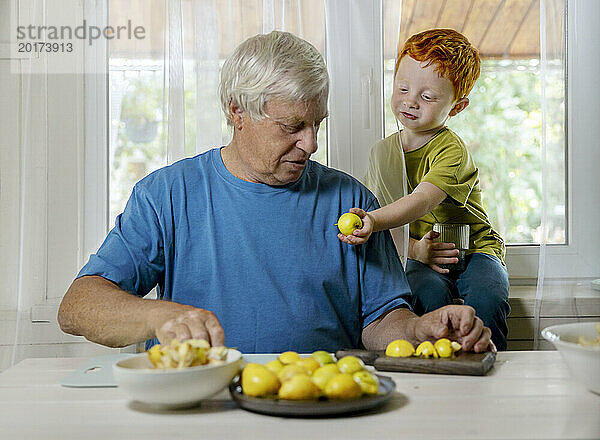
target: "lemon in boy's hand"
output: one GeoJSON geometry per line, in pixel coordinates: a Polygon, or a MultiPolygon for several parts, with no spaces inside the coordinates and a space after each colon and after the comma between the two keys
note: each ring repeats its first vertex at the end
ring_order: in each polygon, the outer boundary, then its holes
{"type": "Polygon", "coordinates": [[[357,215],[353,213],[348,212],[339,217],[338,222],[334,225],[337,225],[340,232],[344,235],[352,235],[353,231],[357,229],[361,229],[363,225],[361,218],[357,215]]]}

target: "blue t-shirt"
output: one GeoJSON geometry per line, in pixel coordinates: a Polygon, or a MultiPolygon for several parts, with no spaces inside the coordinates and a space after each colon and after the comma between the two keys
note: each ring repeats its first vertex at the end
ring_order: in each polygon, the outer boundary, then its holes
{"type": "Polygon", "coordinates": [[[218,148],[158,170],[136,184],[124,211],[96,254],[92,255],[78,276],[98,275],[115,283],[124,290],[142,297],[158,284],[159,297],[209,310],[216,314],[225,332],[226,344],[247,353],[265,352],[329,350],[359,346],[362,329],[390,309],[401,306],[408,307],[410,289],[389,232],[374,233],[365,245],[350,246],[338,240],[336,222],[338,217],[353,206],[369,210],[379,207],[375,198],[359,181],[344,173],[310,161],[299,180],[284,186],[272,186],[244,181],[232,175],[225,167],[218,148]]]}

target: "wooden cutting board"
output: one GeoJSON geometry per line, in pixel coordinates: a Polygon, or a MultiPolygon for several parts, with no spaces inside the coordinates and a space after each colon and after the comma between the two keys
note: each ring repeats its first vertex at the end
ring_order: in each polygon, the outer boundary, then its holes
{"type": "Polygon", "coordinates": [[[376,370],[384,371],[441,374],[458,375],[476,375],[481,376],[486,374],[494,364],[496,356],[493,352],[476,353],[459,351],[451,358],[434,358],[424,359],[417,357],[402,358],[398,357],[390,357],[386,356],[384,351],[372,351],[353,349],[344,349],[336,352],[337,359],[349,355],[353,355],[362,359],[365,364],[374,366],[376,370]]]}

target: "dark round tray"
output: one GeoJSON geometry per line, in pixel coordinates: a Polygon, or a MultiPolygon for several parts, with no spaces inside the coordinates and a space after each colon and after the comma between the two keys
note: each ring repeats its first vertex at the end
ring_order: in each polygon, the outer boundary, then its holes
{"type": "Polygon", "coordinates": [[[345,415],[363,412],[377,408],[383,405],[392,398],[395,388],[394,380],[386,376],[377,375],[379,382],[379,394],[370,396],[363,396],[355,399],[341,400],[333,400],[321,399],[314,401],[301,401],[285,400],[272,397],[262,398],[247,396],[243,394],[240,381],[238,376],[229,386],[229,391],[234,401],[243,409],[254,412],[268,415],[288,417],[325,417],[345,415]]]}

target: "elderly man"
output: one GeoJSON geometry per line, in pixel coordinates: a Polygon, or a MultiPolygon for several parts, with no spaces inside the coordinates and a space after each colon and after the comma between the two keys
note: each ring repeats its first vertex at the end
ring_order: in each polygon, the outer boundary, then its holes
{"type": "Polygon", "coordinates": [[[231,143],[156,171],[136,184],[126,207],[97,253],[92,255],[63,298],[58,317],[62,330],[114,348],[154,338],[164,343],[172,339],[205,338],[215,345],[232,345],[244,352],[264,352],[328,350],[364,345],[379,350],[398,337],[416,342],[446,336],[461,342],[466,350],[482,351],[490,348],[490,332],[467,306],[449,306],[419,317],[409,310],[410,289],[388,232],[375,233],[364,246],[350,247],[339,242],[334,224],[339,215],[354,205],[369,211],[378,207],[375,197],[353,177],[308,160],[317,149],[317,134],[321,121],[327,116],[328,76],[322,57],[311,44],[283,31],[253,37],[241,44],[222,67],[220,92],[223,110],[234,134],[231,143]],[[159,300],[142,298],[158,284],[159,300]]]}

